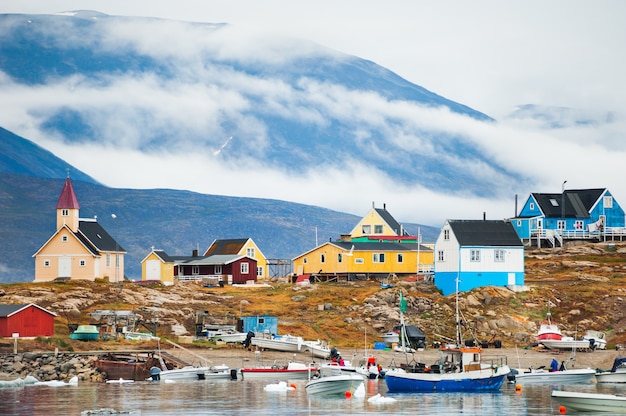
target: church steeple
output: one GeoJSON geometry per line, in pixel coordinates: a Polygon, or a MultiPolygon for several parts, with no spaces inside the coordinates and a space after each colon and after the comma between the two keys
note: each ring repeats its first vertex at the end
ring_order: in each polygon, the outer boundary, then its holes
{"type": "Polygon", "coordinates": [[[80,206],[77,199],[72,183],[68,174],[56,206],[57,212],[57,230],[65,224],[74,232],[78,232],[79,220],[79,210],[80,206]]]}

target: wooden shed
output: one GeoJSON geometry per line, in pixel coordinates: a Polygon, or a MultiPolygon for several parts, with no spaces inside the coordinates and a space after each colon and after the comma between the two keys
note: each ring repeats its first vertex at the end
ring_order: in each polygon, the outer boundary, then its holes
{"type": "Polygon", "coordinates": [[[54,318],[58,315],[35,304],[18,304],[14,305],[0,304],[0,337],[11,337],[15,334],[20,337],[54,336],[54,318]]]}

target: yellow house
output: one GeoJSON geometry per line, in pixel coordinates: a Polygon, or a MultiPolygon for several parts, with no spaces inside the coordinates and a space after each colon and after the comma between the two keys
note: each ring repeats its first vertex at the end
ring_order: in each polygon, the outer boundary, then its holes
{"type": "MultiPolygon", "coordinates": [[[[418,247],[416,243],[376,242],[353,242],[339,241],[337,242],[327,242],[293,259],[294,272],[297,276],[312,274],[328,276],[334,275],[351,280],[361,277],[383,277],[393,273],[398,276],[418,275],[418,247]]],[[[430,265],[434,263],[433,250],[420,244],[419,251],[419,259],[420,269],[424,269],[424,265],[430,265]]]]}
{"type": "Polygon", "coordinates": [[[350,238],[355,238],[369,236],[407,236],[409,235],[400,223],[398,223],[395,219],[386,209],[386,205],[384,203],[383,208],[377,208],[373,207],[361,220],[353,229],[350,233],[350,238]]]}
{"type": "Polygon", "coordinates": [[[56,232],[49,238],[33,256],[35,260],[35,282],[51,281],[58,278],[92,280],[99,278],[107,278],[112,282],[122,281],[124,277],[124,250],[95,219],[82,219],[78,216],[80,207],[71,181],[69,176],[65,182],[56,206],[57,226],[56,232]]]}
{"type": "Polygon", "coordinates": [[[431,275],[434,264],[434,254],[433,248],[422,244],[420,236],[410,236],[387,210],[385,204],[382,208],[373,207],[359,222],[352,230],[350,234],[342,235],[340,240],[333,242],[327,242],[293,259],[293,273],[298,276],[314,274],[325,276],[336,276],[350,280],[362,277],[385,277],[392,273],[398,276],[421,275],[431,275]]]}
{"type": "Polygon", "coordinates": [[[267,259],[262,252],[251,238],[243,238],[239,239],[229,239],[215,240],[209,247],[204,254],[204,256],[221,255],[239,255],[248,257],[256,260],[257,264],[257,279],[267,279],[269,276],[268,263],[267,259]]]}
{"type": "Polygon", "coordinates": [[[142,267],[142,280],[157,280],[166,285],[174,285],[174,278],[175,260],[162,250],[155,250],[153,246],[151,252],[141,261],[142,267]]]}

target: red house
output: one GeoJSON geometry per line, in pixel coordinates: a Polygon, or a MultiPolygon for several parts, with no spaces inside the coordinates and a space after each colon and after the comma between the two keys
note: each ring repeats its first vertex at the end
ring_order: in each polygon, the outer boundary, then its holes
{"type": "Polygon", "coordinates": [[[53,336],[54,332],[54,318],[58,315],[34,304],[26,304],[12,305],[0,304],[0,337],[12,337],[14,333],[21,337],[53,336]]]}

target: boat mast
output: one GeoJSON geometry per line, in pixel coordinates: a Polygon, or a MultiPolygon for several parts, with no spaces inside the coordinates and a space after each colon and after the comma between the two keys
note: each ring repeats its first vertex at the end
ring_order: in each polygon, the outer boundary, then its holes
{"type": "Polygon", "coordinates": [[[456,322],[456,339],[457,347],[461,347],[461,331],[460,324],[459,303],[459,278],[457,278],[456,281],[456,296],[455,300],[456,318],[455,316],[456,322]]]}

